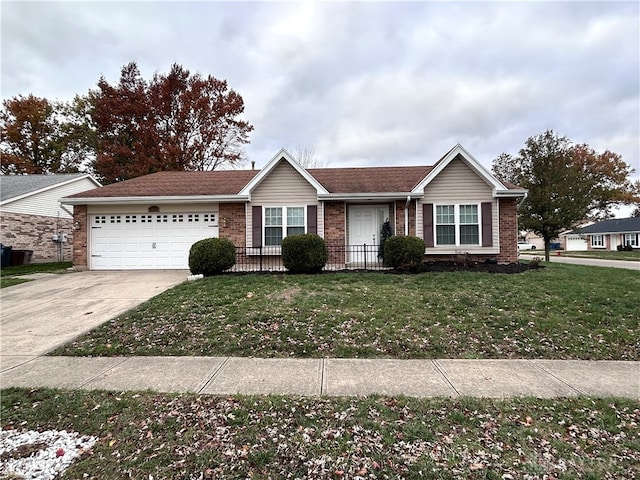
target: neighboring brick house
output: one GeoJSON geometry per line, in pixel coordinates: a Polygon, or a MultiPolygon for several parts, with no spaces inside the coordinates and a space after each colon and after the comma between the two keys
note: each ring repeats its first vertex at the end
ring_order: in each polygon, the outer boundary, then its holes
{"type": "Polygon", "coordinates": [[[99,187],[99,183],[87,174],[56,174],[54,175],[20,175],[0,176],[0,243],[11,247],[15,250],[33,250],[32,262],[72,260],[73,224],[73,207],[60,205],[60,198],[99,187]],[[53,241],[55,234],[59,240],[66,239],[66,241],[53,241]]]}
{"type": "Polygon", "coordinates": [[[577,233],[585,239],[586,245],[588,250],[617,250],[618,246],[629,246],[635,249],[640,249],[640,217],[631,217],[629,218],[618,218],[610,219],[595,223],[580,229],[577,233]]]}
{"type": "Polygon", "coordinates": [[[341,257],[329,259],[332,263],[357,264],[363,261],[377,261],[377,252],[371,251],[372,258],[362,258],[364,253],[349,249],[350,245],[378,244],[382,224],[388,219],[396,235],[415,235],[425,239],[425,254],[434,259],[450,259],[452,255],[468,253],[478,260],[491,259],[506,263],[517,261],[517,203],[527,192],[516,186],[500,182],[462,147],[458,144],[432,166],[417,166],[305,169],[283,149],[261,170],[239,170],[196,172],[159,172],[68,197],[62,202],[75,207],[75,222],[81,227],[74,239],[74,263],[78,268],[101,269],[136,269],[187,268],[189,247],[197,240],[208,237],[223,237],[231,239],[237,247],[278,256],[283,237],[299,233],[318,233],[330,246],[343,247],[341,257]]]}

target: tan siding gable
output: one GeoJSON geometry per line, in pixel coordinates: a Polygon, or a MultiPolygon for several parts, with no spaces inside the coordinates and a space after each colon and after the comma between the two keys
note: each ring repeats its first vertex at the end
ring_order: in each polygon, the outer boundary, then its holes
{"type": "Polygon", "coordinates": [[[448,253],[461,249],[470,253],[476,253],[497,252],[499,248],[499,210],[497,200],[493,198],[491,186],[487,183],[460,159],[456,158],[450,162],[443,171],[426,186],[423,199],[419,200],[416,209],[416,224],[418,236],[422,237],[423,225],[423,218],[422,205],[426,203],[439,204],[451,204],[492,202],[492,223],[493,247],[460,247],[456,248],[448,247],[437,247],[428,250],[436,251],[442,250],[448,253]]]}
{"type": "Polygon", "coordinates": [[[270,173],[251,193],[252,203],[257,204],[292,205],[297,205],[313,203],[317,203],[317,193],[314,187],[309,184],[288,162],[281,161],[270,173]]]}
{"type": "Polygon", "coordinates": [[[425,198],[437,198],[437,201],[445,201],[449,200],[456,201],[467,200],[492,199],[492,188],[479,176],[460,159],[456,158],[435,178],[429,183],[425,189],[425,198]]]}
{"type": "MultiPolygon", "coordinates": [[[[67,184],[54,187],[39,193],[34,194],[7,204],[2,207],[2,211],[31,215],[66,218],[72,218],[61,206],[59,201],[64,197],[96,188],[95,183],[87,178],[83,178],[67,184]]],[[[67,210],[72,211],[73,206],[66,206],[67,210]]]]}
{"type": "Polygon", "coordinates": [[[320,236],[324,236],[324,216],[321,204],[318,200],[316,189],[311,185],[286,161],[281,161],[269,174],[251,193],[251,203],[246,205],[246,235],[247,245],[252,245],[252,214],[251,209],[252,205],[275,206],[295,206],[318,205],[317,229],[320,236]]]}

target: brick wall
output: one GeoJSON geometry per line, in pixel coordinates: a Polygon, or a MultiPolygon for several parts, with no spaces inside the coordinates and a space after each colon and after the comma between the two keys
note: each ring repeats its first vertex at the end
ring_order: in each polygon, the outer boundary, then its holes
{"type": "Polygon", "coordinates": [[[74,208],[74,223],[80,226],[79,230],[75,231],[73,246],[73,260],[74,268],[79,269],[86,269],[88,266],[88,249],[87,242],[88,238],[89,220],[86,205],[76,205],[74,208]]]}
{"type": "Polygon", "coordinates": [[[10,246],[17,250],[33,250],[32,262],[51,262],[65,260],[69,262],[72,258],[72,245],[74,233],[72,220],[70,219],[2,212],[0,216],[0,243],[10,246]],[[62,244],[53,241],[52,236],[59,233],[67,233],[67,242],[62,244]]]}
{"type": "Polygon", "coordinates": [[[244,203],[221,203],[219,206],[219,238],[229,238],[236,247],[246,247],[246,212],[244,203]]]}
{"type": "Polygon", "coordinates": [[[517,206],[516,199],[512,198],[499,199],[499,212],[500,210],[499,227],[500,251],[497,257],[498,263],[510,263],[517,262],[518,258],[517,239],[518,234],[517,215],[517,206]]]}
{"type": "MultiPolygon", "coordinates": [[[[325,202],[324,207],[324,238],[327,246],[337,246],[344,247],[346,244],[346,207],[345,202],[336,201],[334,202],[325,202]]],[[[328,263],[344,263],[345,259],[340,255],[329,258],[328,263]]]]}
{"type": "MultiPolygon", "coordinates": [[[[406,200],[399,200],[394,203],[395,231],[395,235],[405,235],[405,216],[406,200]]],[[[408,208],[409,216],[409,230],[408,234],[411,236],[416,236],[416,201],[412,200],[409,204],[408,208]]]]}

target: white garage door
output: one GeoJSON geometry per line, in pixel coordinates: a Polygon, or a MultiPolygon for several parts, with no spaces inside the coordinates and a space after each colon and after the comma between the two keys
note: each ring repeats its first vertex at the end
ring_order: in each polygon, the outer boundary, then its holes
{"type": "Polygon", "coordinates": [[[191,245],[199,240],[218,236],[217,213],[190,213],[162,214],[154,213],[152,214],[129,214],[97,215],[91,216],[91,269],[97,270],[124,269],[188,269],[188,256],[191,245]]]}
{"type": "Polygon", "coordinates": [[[587,242],[584,237],[582,237],[579,235],[568,235],[566,238],[566,251],[585,251],[588,249],[587,242]]]}

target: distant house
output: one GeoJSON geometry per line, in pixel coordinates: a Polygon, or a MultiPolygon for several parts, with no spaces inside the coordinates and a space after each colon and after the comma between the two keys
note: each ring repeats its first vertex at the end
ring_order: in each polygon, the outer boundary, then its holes
{"type": "Polygon", "coordinates": [[[44,261],[71,260],[72,255],[73,225],[73,207],[61,205],[60,198],[99,187],[99,183],[88,174],[29,175],[18,175],[0,176],[0,243],[12,247],[16,250],[33,250],[33,261],[44,261]]]}
{"type": "Polygon", "coordinates": [[[328,260],[333,264],[353,265],[377,261],[377,249],[367,253],[348,248],[354,245],[375,245],[379,242],[382,224],[388,219],[395,235],[415,235],[425,240],[425,255],[434,259],[449,258],[457,253],[467,253],[477,260],[493,259],[502,263],[517,262],[517,203],[527,191],[499,181],[461,146],[457,145],[432,165],[416,166],[305,169],[285,150],[280,150],[262,170],[241,170],[190,172],[159,172],[67,197],[62,203],[75,206],[75,221],[81,228],[74,237],[74,263],[76,267],[97,270],[120,269],[187,269],[189,248],[194,242],[207,237],[226,237],[249,255],[263,254],[279,256],[283,237],[303,233],[314,233],[324,238],[327,245],[342,253],[328,260]]]}
{"type": "Polygon", "coordinates": [[[585,240],[588,250],[616,250],[619,245],[626,246],[628,245],[635,249],[640,248],[640,217],[632,217],[628,218],[616,218],[603,221],[584,227],[578,231],[585,240]]]}

